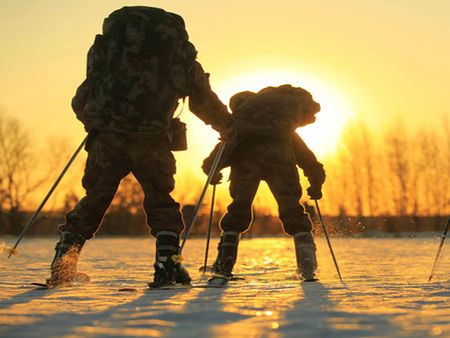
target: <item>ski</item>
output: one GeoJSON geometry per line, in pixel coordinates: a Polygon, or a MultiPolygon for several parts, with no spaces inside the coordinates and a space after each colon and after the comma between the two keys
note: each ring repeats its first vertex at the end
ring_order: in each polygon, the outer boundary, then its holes
{"type": "Polygon", "coordinates": [[[195,288],[200,288],[201,286],[202,285],[184,284],[177,284],[173,285],[167,285],[159,287],[151,287],[149,286],[141,288],[130,287],[126,287],[120,288],[117,290],[120,292],[130,292],[151,291],[173,291],[190,289],[195,288]]]}
{"type": "Polygon", "coordinates": [[[58,288],[71,287],[88,283],[90,279],[89,275],[86,274],[81,272],[77,272],[75,277],[73,281],[72,282],[64,283],[57,285],[51,285],[51,284],[35,282],[30,283],[28,284],[32,286],[37,290],[42,290],[53,289],[58,288]]]}
{"type": "Polygon", "coordinates": [[[208,283],[194,283],[196,284],[178,285],[179,284],[173,285],[169,285],[158,287],[143,287],[145,288],[126,287],[120,288],[116,291],[123,292],[140,292],[144,291],[145,292],[149,291],[153,292],[162,291],[175,291],[191,289],[195,289],[216,288],[220,288],[224,286],[222,285],[212,285],[208,283]]]}
{"type": "Polygon", "coordinates": [[[30,282],[30,285],[35,287],[35,289],[39,290],[43,290],[52,288],[51,286],[45,283],[32,282],[31,284],[30,282]]]}
{"type": "MultiPolygon", "coordinates": [[[[231,285],[227,282],[231,281],[246,280],[242,277],[226,277],[219,275],[215,275],[210,278],[207,282],[198,282],[187,284],[180,284],[166,285],[158,287],[147,286],[143,288],[129,287],[123,287],[118,289],[119,292],[129,292],[152,291],[173,291],[189,289],[193,289],[218,288],[222,288],[231,285]]],[[[230,284],[233,285],[233,283],[230,284]]]]}
{"type": "Polygon", "coordinates": [[[204,274],[211,274],[211,278],[216,277],[221,277],[226,278],[230,281],[234,281],[245,280],[245,277],[234,275],[234,274],[230,277],[226,277],[216,272],[216,271],[212,266],[208,265],[205,267],[206,266],[201,266],[198,270],[204,274]]]}
{"type": "Polygon", "coordinates": [[[219,275],[213,275],[208,281],[208,285],[211,287],[222,287],[226,286],[231,279],[231,278],[219,275]]]}
{"type": "MultiPolygon", "coordinates": [[[[211,274],[212,277],[216,276],[225,277],[215,272],[217,271],[211,266],[207,265],[206,267],[202,266],[198,270],[204,274],[211,274]]],[[[245,280],[245,277],[239,276],[233,274],[231,277],[226,277],[224,278],[226,278],[231,281],[245,280]]]]}

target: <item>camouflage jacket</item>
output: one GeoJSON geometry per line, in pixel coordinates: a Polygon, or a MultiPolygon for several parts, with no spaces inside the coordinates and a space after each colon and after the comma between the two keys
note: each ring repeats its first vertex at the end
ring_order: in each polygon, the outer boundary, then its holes
{"type": "MultiPolygon", "coordinates": [[[[252,164],[252,166],[270,166],[270,163],[280,163],[288,166],[293,165],[297,165],[300,167],[312,186],[320,186],[324,183],[326,175],[323,165],[319,162],[314,154],[297,133],[293,132],[287,137],[282,139],[262,137],[258,138],[254,137],[238,137],[233,144],[227,144],[218,167],[218,171],[229,166],[237,166],[244,161],[252,164]]],[[[202,167],[203,171],[207,174],[211,167],[220,145],[220,142],[204,161],[202,167]]]]}
{"type": "Polygon", "coordinates": [[[166,133],[180,98],[189,97],[189,106],[192,112],[219,132],[230,127],[232,120],[226,108],[211,89],[208,76],[196,60],[196,48],[189,42],[182,17],[156,8],[136,6],[138,7],[125,7],[112,13],[105,21],[103,27],[103,35],[97,35],[94,43],[88,53],[86,80],[79,87],[71,105],[77,117],[84,125],[86,130],[97,129],[147,135],[158,135],[166,133]]]}
{"type": "Polygon", "coordinates": [[[320,109],[320,105],[313,100],[312,96],[309,92],[302,88],[289,85],[283,85],[278,87],[268,87],[263,89],[256,93],[248,91],[241,92],[234,95],[230,100],[230,107],[233,113],[237,133],[240,135],[260,137],[281,138],[291,134],[296,128],[315,122],[314,116],[320,109]]]}
{"type": "MultiPolygon", "coordinates": [[[[238,135],[234,142],[227,144],[219,164],[219,170],[228,166],[238,166],[241,161],[270,170],[270,163],[279,163],[289,165],[297,165],[302,169],[312,185],[322,185],[325,179],[325,172],[322,164],[318,162],[315,156],[295,131],[297,127],[315,122],[315,115],[320,109],[320,105],[314,101],[311,94],[302,88],[289,85],[284,85],[277,87],[267,87],[256,93],[248,91],[237,93],[230,100],[230,107],[233,112],[234,124],[238,135]]],[[[204,162],[202,168],[207,173],[219,148],[218,144],[211,154],[204,162]]]]}

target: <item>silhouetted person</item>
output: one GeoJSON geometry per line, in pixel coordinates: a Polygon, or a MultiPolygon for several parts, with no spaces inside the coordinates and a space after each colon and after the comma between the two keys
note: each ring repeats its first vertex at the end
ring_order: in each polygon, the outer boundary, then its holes
{"type": "MultiPolygon", "coordinates": [[[[322,198],[321,187],[325,179],[325,173],[323,166],[295,131],[296,128],[315,122],[315,113],[320,110],[320,106],[305,89],[284,85],[279,87],[268,87],[256,93],[245,91],[235,95],[229,100],[237,132],[236,142],[224,150],[224,157],[218,169],[231,166],[230,181],[230,194],[233,200],[220,222],[222,233],[218,248],[218,255],[213,267],[216,272],[229,277],[236,261],[240,234],[248,230],[251,223],[252,213],[252,203],[261,180],[266,181],[278,204],[280,218],[286,233],[294,237],[298,267],[298,271],[305,280],[315,280],[315,271],[317,267],[314,241],[311,233],[312,225],[307,213],[299,201],[302,193],[296,164],[302,169],[310,184],[307,192],[312,199],[322,198]]],[[[204,172],[208,172],[219,146],[218,144],[202,166],[204,172]]],[[[223,178],[218,172],[211,184],[216,184],[223,178]]]]}
{"type": "Polygon", "coordinates": [[[179,120],[173,118],[179,99],[189,97],[189,107],[192,112],[220,133],[225,139],[233,133],[232,119],[226,108],[211,89],[207,75],[196,60],[197,51],[190,42],[181,16],[156,8],[138,6],[119,9],[110,14],[103,22],[103,34],[96,36],[95,41],[88,54],[86,79],[78,89],[72,105],[77,117],[84,125],[89,134],[86,148],[88,155],[85,172],[82,182],[87,194],[66,216],[66,222],[59,227],[62,233],[51,268],[51,276],[47,282],[51,286],[72,281],[76,274],[77,259],[86,240],[91,239],[97,231],[122,179],[131,172],[140,183],[145,194],[144,205],[152,235],[156,237],[156,257],[154,281],[150,286],[158,286],[177,282],[190,283],[189,273],[182,267],[179,257],[179,234],[185,229],[178,203],[169,195],[174,188],[175,160],[171,150],[184,150],[183,130],[184,126],[179,120]]]}

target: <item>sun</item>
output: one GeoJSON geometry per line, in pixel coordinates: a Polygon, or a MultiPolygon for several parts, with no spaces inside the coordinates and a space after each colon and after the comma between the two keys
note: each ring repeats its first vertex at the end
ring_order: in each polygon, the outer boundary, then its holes
{"type": "MultiPolygon", "coordinates": [[[[338,147],[340,137],[346,125],[352,117],[356,117],[355,110],[347,98],[339,91],[339,87],[330,85],[330,81],[313,75],[287,70],[243,72],[236,76],[230,76],[213,84],[213,88],[223,103],[228,104],[229,98],[238,92],[248,90],[257,91],[268,86],[277,86],[285,84],[301,87],[309,91],[315,100],[321,104],[321,110],[316,116],[316,121],[312,124],[297,130],[308,146],[316,155],[321,162],[333,157],[338,147]]],[[[187,108],[180,106],[176,115],[184,112],[180,116],[183,121],[187,123],[188,152],[175,152],[177,161],[178,173],[201,173],[200,169],[203,159],[207,157],[219,140],[219,134],[206,126],[202,121],[192,114],[186,113],[187,108]]],[[[204,175],[198,175],[203,180],[204,175]]]]}
{"type": "Polygon", "coordinates": [[[310,148],[320,157],[331,156],[335,151],[342,132],[350,118],[355,115],[355,110],[343,94],[339,92],[339,88],[331,87],[326,80],[314,77],[310,74],[301,74],[285,70],[273,70],[269,71],[259,71],[243,74],[236,77],[232,77],[218,84],[215,88],[218,94],[224,103],[228,103],[230,97],[236,93],[244,90],[257,91],[268,86],[278,86],[284,84],[290,84],[294,86],[302,87],[310,92],[315,100],[321,104],[321,111],[316,115],[317,119],[313,124],[300,128],[297,131],[302,137],[310,148]]]}

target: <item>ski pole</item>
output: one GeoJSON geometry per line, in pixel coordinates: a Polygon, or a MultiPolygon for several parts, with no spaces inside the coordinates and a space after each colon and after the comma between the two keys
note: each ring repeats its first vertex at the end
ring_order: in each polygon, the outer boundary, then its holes
{"type": "Polygon", "coordinates": [[[87,135],[83,140],[70,159],[60,174],[47,194],[22,231],[18,237],[15,244],[12,249],[8,249],[9,254],[8,257],[9,258],[14,254],[16,249],[26,232],[31,226],[35,221],[40,212],[48,200],[67,171],[79,153],[83,148],[87,140],[87,135]]]}
{"type": "Polygon", "coordinates": [[[450,225],[450,217],[449,217],[443,234],[442,237],[434,262],[432,270],[428,280],[428,282],[430,282],[434,274],[435,269],[437,265],[442,248],[450,225]]]}
{"type": "Polygon", "coordinates": [[[339,278],[341,281],[341,282],[345,284],[341,276],[337,261],[331,245],[327,230],[323,221],[323,220],[317,199],[314,199],[320,222],[324,231],[325,236],[335,265],[339,278]]]}
{"type": "Polygon", "coordinates": [[[211,234],[212,222],[214,210],[214,206],[216,189],[216,184],[214,184],[213,187],[212,197],[211,202],[211,206],[210,211],[208,228],[206,245],[204,262],[203,269],[203,273],[205,273],[207,268],[207,262],[209,250],[210,238],[211,234]]]}
{"type": "Polygon", "coordinates": [[[220,146],[211,166],[209,173],[202,192],[195,208],[192,219],[183,237],[182,243],[180,247],[179,254],[181,256],[182,251],[192,228],[195,222],[201,205],[206,193],[208,187],[215,173],[222,155],[225,148],[226,143],[224,141],[220,146]]]}

